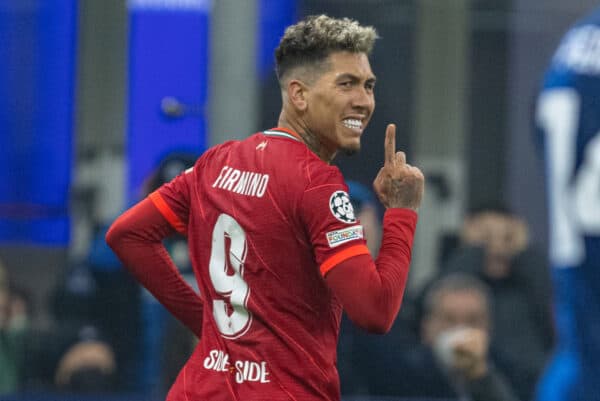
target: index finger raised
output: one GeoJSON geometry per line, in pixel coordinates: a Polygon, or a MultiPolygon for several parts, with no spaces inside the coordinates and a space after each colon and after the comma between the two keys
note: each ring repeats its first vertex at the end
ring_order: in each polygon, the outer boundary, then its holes
{"type": "Polygon", "coordinates": [[[396,147],[396,128],[395,124],[388,124],[386,129],[385,146],[385,157],[384,161],[385,165],[389,165],[394,164],[395,159],[396,147]]]}

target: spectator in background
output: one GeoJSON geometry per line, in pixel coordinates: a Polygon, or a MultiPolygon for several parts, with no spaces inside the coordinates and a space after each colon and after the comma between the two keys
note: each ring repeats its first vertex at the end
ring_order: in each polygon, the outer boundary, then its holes
{"type": "Polygon", "coordinates": [[[56,389],[62,392],[81,394],[106,394],[115,392],[117,363],[113,349],[110,345],[99,338],[97,330],[91,326],[87,326],[78,331],[76,340],[69,345],[58,361],[55,373],[54,382],[56,389]]]}
{"type": "Polygon", "coordinates": [[[18,367],[12,352],[11,342],[7,341],[9,336],[8,332],[10,304],[10,295],[8,285],[8,276],[5,268],[0,263],[0,394],[5,394],[15,392],[18,384],[18,367]]]}
{"type": "Polygon", "coordinates": [[[32,313],[32,300],[29,292],[23,288],[15,286],[10,286],[10,302],[9,306],[10,326],[21,331],[27,331],[30,326],[32,313]]]}
{"type": "Polygon", "coordinates": [[[0,260],[0,394],[7,394],[17,392],[21,384],[23,366],[27,331],[28,327],[28,308],[25,294],[20,291],[10,287],[8,273],[0,260]]]}
{"type": "MultiPolygon", "coordinates": [[[[52,385],[57,361],[65,350],[65,338],[71,343],[74,334],[89,326],[95,327],[114,351],[120,371],[116,384],[117,390],[129,392],[138,390],[138,377],[141,364],[139,360],[140,350],[140,318],[139,291],[134,281],[121,267],[120,263],[108,248],[104,242],[96,239],[92,243],[87,260],[68,267],[63,277],[59,279],[51,298],[52,311],[54,320],[53,333],[45,335],[41,342],[52,349],[52,355],[40,355],[44,369],[38,374],[51,382],[45,385],[52,385]]],[[[105,229],[99,228],[96,235],[103,236],[105,229]]]]}
{"type": "Polygon", "coordinates": [[[465,272],[479,278],[489,286],[493,295],[494,309],[492,320],[494,335],[491,341],[494,352],[498,357],[498,363],[504,367],[521,399],[530,399],[537,379],[552,347],[553,339],[553,328],[550,303],[550,284],[546,258],[529,244],[528,230],[525,222],[501,206],[491,206],[473,210],[465,219],[460,236],[461,245],[451,253],[441,274],[453,272],[465,272]]]}
{"type": "Polygon", "coordinates": [[[600,102],[600,8],[595,8],[591,13],[576,23],[562,39],[546,74],[538,101],[536,119],[539,137],[544,146],[549,217],[549,253],[555,292],[555,305],[558,340],[557,349],[539,387],[537,399],[541,401],[600,401],[600,102]]]}
{"type": "Polygon", "coordinates": [[[447,398],[477,401],[513,401],[518,399],[505,378],[490,360],[489,340],[491,333],[491,302],[488,288],[481,281],[467,274],[453,273],[433,282],[425,292],[423,313],[420,323],[420,344],[394,343],[395,337],[387,337],[370,344],[368,351],[363,353],[362,365],[370,394],[403,397],[430,398],[447,398]]]}

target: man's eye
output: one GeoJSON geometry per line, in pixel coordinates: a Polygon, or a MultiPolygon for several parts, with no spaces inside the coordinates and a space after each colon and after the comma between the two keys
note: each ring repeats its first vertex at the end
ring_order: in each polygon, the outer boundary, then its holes
{"type": "Polygon", "coordinates": [[[352,82],[350,81],[344,81],[346,82],[341,82],[340,85],[341,86],[345,88],[351,88],[352,86],[352,82]]]}

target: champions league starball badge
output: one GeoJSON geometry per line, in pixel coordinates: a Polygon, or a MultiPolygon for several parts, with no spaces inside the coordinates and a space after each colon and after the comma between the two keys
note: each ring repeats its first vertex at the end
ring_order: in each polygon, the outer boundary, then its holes
{"type": "Polygon", "coordinates": [[[346,192],[342,191],[335,191],[331,196],[329,201],[330,205],[330,209],[333,215],[339,220],[345,223],[352,223],[356,222],[356,219],[352,204],[351,204],[349,196],[346,192]]]}

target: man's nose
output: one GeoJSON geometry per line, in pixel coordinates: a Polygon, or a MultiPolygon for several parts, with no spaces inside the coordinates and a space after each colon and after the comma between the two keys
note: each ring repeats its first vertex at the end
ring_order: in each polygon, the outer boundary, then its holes
{"type": "Polygon", "coordinates": [[[372,111],[374,107],[374,99],[373,92],[368,90],[365,88],[359,88],[354,99],[353,106],[363,108],[372,111]]]}

